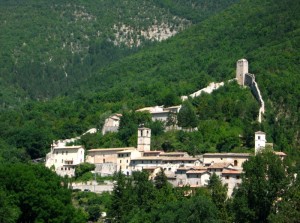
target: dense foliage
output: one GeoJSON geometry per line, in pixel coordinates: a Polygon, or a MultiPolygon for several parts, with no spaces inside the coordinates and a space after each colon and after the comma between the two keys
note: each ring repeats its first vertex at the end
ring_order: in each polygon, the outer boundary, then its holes
{"type": "Polygon", "coordinates": [[[43,100],[57,95],[70,94],[70,90],[77,88],[98,69],[133,53],[137,51],[141,46],[150,45],[154,42],[161,40],[183,30],[193,22],[189,19],[200,21],[232,4],[236,0],[224,1],[215,0],[211,1],[203,0],[199,2],[194,0],[186,5],[176,1],[168,1],[168,5],[164,2],[152,0],[110,1],[93,0],[81,1],[61,0],[63,1],[47,0],[38,1],[30,0],[23,1],[15,0],[0,2],[0,30],[1,40],[0,67],[1,86],[0,107],[12,106],[28,97],[43,100]],[[195,14],[190,18],[191,13],[195,14]]]}
{"type": "Polygon", "coordinates": [[[116,182],[112,196],[112,203],[108,213],[111,222],[218,222],[217,211],[216,207],[209,197],[208,193],[201,189],[195,196],[184,196],[191,192],[189,187],[181,190],[174,189],[166,180],[163,172],[160,173],[161,176],[156,177],[153,182],[149,180],[149,174],[146,172],[135,172],[131,178],[126,177],[119,172],[116,175],[116,182]]]}
{"type": "Polygon", "coordinates": [[[0,200],[0,218],[1,222],[66,222],[64,223],[75,222],[81,223],[85,221],[84,216],[71,205],[71,193],[67,186],[62,186],[62,179],[45,167],[40,165],[16,164],[13,165],[9,164],[4,165],[0,165],[0,200]]]}

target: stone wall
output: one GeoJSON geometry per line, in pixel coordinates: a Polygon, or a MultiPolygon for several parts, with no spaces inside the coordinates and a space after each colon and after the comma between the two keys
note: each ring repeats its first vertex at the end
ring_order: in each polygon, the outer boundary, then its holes
{"type": "Polygon", "coordinates": [[[95,164],[96,166],[95,171],[96,173],[101,175],[102,176],[110,176],[114,174],[117,170],[117,164],[115,163],[103,163],[99,164],[95,164]]]}

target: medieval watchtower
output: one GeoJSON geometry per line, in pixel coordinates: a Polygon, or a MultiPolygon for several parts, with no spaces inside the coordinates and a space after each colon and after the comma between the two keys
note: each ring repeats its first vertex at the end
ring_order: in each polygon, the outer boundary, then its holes
{"type": "Polygon", "coordinates": [[[244,86],[245,80],[245,74],[249,73],[248,72],[248,61],[245,59],[241,59],[237,61],[236,75],[237,83],[242,86],[244,86]]]}
{"type": "Polygon", "coordinates": [[[138,136],[137,147],[138,151],[144,152],[149,151],[150,151],[151,137],[151,130],[150,128],[140,127],[142,128],[138,128],[138,136]]]}

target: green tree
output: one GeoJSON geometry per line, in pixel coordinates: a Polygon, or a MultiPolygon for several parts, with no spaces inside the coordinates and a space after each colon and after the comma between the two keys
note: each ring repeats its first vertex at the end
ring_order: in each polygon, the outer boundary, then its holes
{"type": "Polygon", "coordinates": [[[75,169],[75,178],[78,178],[84,175],[84,174],[89,172],[95,169],[95,164],[86,163],[82,163],[78,165],[77,165],[75,169]]]}
{"type": "Polygon", "coordinates": [[[295,223],[299,221],[300,217],[300,180],[299,175],[296,175],[298,176],[293,179],[288,187],[284,189],[284,193],[282,197],[278,198],[272,208],[272,213],[268,216],[268,221],[273,223],[283,223],[288,222],[295,223]]]}
{"type": "Polygon", "coordinates": [[[71,191],[61,184],[62,178],[58,176],[53,172],[44,166],[35,164],[34,165],[22,164],[13,164],[0,165],[0,184],[4,188],[6,188],[6,198],[9,198],[2,204],[10,204],[11,209],[8,213],[14,220],[17,216],[17,222],[54,222],[63,223],[74,222],[78,223],[85,222],[86,220],[80,211],[75,209],[72,205],[71,200],[71,191]]]}
{"type": "Polygon", "coordinates": [[[233,210],[236,222],[266,222],[274,204],[278,199],[282,197],[290,182],[290,177],[286,171],[286,167],[280,158],[271,151],[264,151],[251,158],[242,165],[245,172],[242,178],[242,183],[234,195],[233,202],[233,210]]]}
{"type": "Polygon", "coordinates": [[[18,206],[17,207],[17,202],[13,195],[9,194],[1,187],[0,188],[0,222],[7,223],[12,223],[17,222],[18,219],[21,213],[21,212],[18,206]]]}
{"type": "Polygon", "coordinates": [[[197,119],[196,113],[194,108],[192,104],[187,100],[185,101],[184,101],[180,110],[177,117],[178,119],[178,125],[184,128],[192,129],[193,128],[197,127],[198,122],[197,119]]]}
{"type": "Polygon", "coordinates": [[[132,188],[131,179],[126,177],[121,171],[120,171],[115,174],[114,178],[115,178],[114,188],[113,190],[111,202],[111,206],[108,211],[108,215],[112,220],[112,222],[124,222],[124,219],[128,214],[134,207],[136,202],[132,202],[132,199],[135,199],[133,194],[131,193],[133,192],[132,188]]]}
{"type": "Polygon", "coordinates": [[[226,185],[223,185],[220,178],[214,173],[213,173],[210,178],[208,184],[208,189],[210,190],[211,194],[212,200],[218,209],[219,217],[219,218],[223,220],[223,222],[230,222],[229,219],[227,212],[226,204],[227,200],[227,193],[228,189],[226,185]]]}

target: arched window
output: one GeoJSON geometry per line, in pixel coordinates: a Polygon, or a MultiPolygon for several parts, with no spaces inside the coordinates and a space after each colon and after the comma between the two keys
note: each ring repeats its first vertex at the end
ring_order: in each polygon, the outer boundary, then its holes
{"type": "Polygon", "coordinates": [[[236,160],[234,160],[234,166],[237,166],[238,165],[238,161],[236,160]]]}

